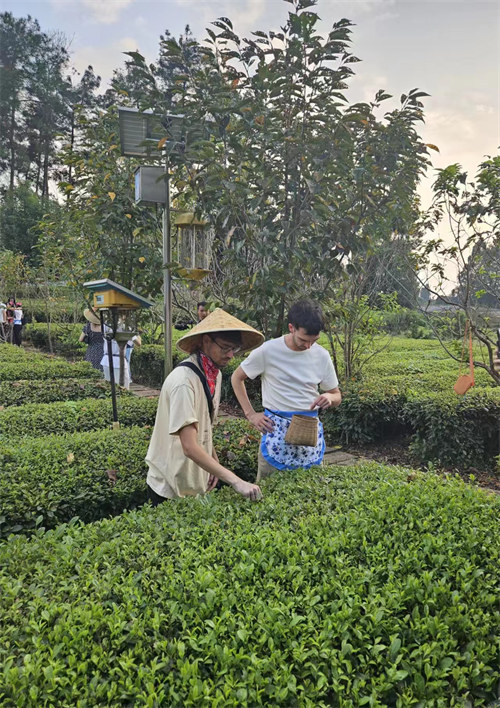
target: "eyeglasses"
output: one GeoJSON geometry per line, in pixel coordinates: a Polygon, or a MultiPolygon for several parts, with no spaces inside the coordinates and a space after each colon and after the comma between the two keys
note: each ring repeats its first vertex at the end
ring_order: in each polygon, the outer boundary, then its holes
{"type": "Polygon", "coordinates": [[[239,345],[228,346],[219,344],[215,338],[210,335],[209,335],[211,340],[217,345],[224,354],[228,354],[231,352],[235,355],[239,353],[242,349],[243,348],[239,345]]]}

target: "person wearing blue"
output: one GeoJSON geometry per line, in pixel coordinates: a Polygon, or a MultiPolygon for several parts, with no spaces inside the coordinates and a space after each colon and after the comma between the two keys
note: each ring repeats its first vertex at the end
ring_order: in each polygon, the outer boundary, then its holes
{"type": "Polygon", "coordinates": [[[322,463],[325,445],[322,423],[318,421],[315,445],[294,444],[285,440],[293,415],[317,417],[319,410],[340,406],[341,398],[337,376],[329,354],[317,341],[324,326],[324,321],[320,306],[310,300],[301,300],[291,306],[288,316],[288,333],[279,338],[266,342],[248,356],[235,371],[232,377],[233,390],[247,419],[262,433],[258,464],[257,482],[278,470],[305,468],[322,463]],[[263,412],[256,413],[249,400],[245,384],[246,378],[253,379],[261,375],[263,412]]]}

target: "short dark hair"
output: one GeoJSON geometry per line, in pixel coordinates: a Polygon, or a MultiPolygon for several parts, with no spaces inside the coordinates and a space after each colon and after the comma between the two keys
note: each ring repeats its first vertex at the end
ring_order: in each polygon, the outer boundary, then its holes
{"type": "Polygon", "coordinates": [[[324,327],[324,319],[320,305],[310,300],[300,300],[293,304],[290,309],[288,315],[288,323],[293,325],[296,328],[302,327],[308,335],[317,335],[324,327]]]}
{"type": "Polygon", "coordinates": [[[206,301],[202,301],[197,303],[197,309],[201,306],[206,307],[207,303],[206,301]]]}

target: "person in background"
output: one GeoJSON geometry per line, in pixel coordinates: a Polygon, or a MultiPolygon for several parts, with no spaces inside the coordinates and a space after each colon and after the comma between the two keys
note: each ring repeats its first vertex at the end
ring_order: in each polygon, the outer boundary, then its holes
{"type": "Polygon", "coordinates": [[[16,306],[16,301],[14,297],[10,297],[7,301],[6,308],[7,323],[11,326],[12,326],[14,317],[14,310],[16,306]]]}
{"type": "Polygon", "coordinates": [[[203,320],[208,316],[209,312],[207,308],[207,303],[206,301],[202,301],[197,303],[197,312],[198,322],[201,322],[203,320]]]}
{"type": "Polygon", "coordinates": [[[13,344],[20,347],[22,343],[23,312],[21,302],[17,302],[13,311],[13,344]]]}
{"type": "MultiPolygon", "coordinates": [[[[120,382],[120,348],[115,338],[111,339],[112,351],[112,355],[115,384],[118,386],[120,382]]],[[[108,341],[104,338],[103,347],[101,350],[101,364],[105,380],[111,381],[108,351],[108,341]]],[[[124,373],[124,377],[123,388],[129,389],[131,382],[129,362],[126,355],[126,348],[125,350],[123,359],[124,373]]]]}
{"type": "Polygon", "coordinates": [[[0,340],[4,342],[8,342],[7,335],[7,321],[6,308],[6,304],[0,301],[0,340]]]}
{"type": "Polygon", "coordinates": [[[99,315],[92,309],[85,309],[83,313],[87,321],[78,340],[87,344],[87,349],[85,353],[85,360],[90,362],[94,368],[103,371],[101,363],[103,356],[103,347],[104,339],[101,327],[101,323],[99,315]]]}
{"type": "Polygon", "coordinates": [[[127,343],[125,353],[126,358],[130,367],[131,355],[132,351],[136,346],[138,347],[142,346],[142,339],[140,333],[132,337],[127,343]]]}
{"type": "MultiPolygon", "coordinates": [[[[134,348],[142,346],[142,339],[140,334],[136,334],[127,343],[125,351],[125,356],[129,366],[130,377],[131,376],[131,355],[134,348]]],[[[130,383],[132,383],[132,379],[130,378],[130,383]]]]}
{"type": "Polygon", "coordinates": [[[156,506],[168,499],[204,494],[213,490],[218,479],[230,485],[236,492],[253,501],[261,499],[261,491],[258,485],[247,482],[219,463],[213,444],[212,431],[217,416],[220,398],[222,374],[220,370],[240,351],[252,349],[260,345],[264,338],[260,332],[218,308],[195,326],[176,343],[179,348],[190,355],[173,370],[164,381],[159,399],[155,424],[146,458],[148,469],[147,482],[150,501],[156,506]]]}
{"type": "Polygon", "coordinates": [[[288,333],[279,338],[268,341],[249,355],[234,372],[232,378],[233,389],[247,419],[263,434],[259,454],[257,482],[278,470],[307,468],[322,461],[325,447],[322,423],[318,421],[316,446],[296,445],[286,442],[285,437],[293,415],[318,416],[318,411],[340,405],[341,397],[336,373],[329,354],[317,341],[324,326],[323,316],[319,305],[306,299],[293,304],[288,315],[288,333]],[[246,378],[253,379],[260,375],[262,385],[262,399],[265,412],[256,413],[249,400],[245,385],[246,378]]]}

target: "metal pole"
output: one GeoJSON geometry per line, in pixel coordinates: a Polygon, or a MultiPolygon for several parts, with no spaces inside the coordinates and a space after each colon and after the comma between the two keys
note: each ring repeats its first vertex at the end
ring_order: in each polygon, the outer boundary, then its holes
{"type": "MultiPolygon", "coordinates": [[[[116,395],[116,390],[114,372],[114,364],[111,338],[106,337],[104,321],[104,313],[102,309],[100,311],[101,329],[104,338],[107,342],[107,348],[108,362],[110,373],[110,380],[112,399],[113,423],[113,428],[118,427],[118,419],[116,395]]],[[[113,332],[108,333],[112,338],[113,332]]]]}
{"type": "Polygon", "coordinates": [[[166,197],[165,206],[163,210],[162,234],[163,238],[163,284],[164,306],[164,377],[166,378],[172,370],[173,366],[172,357],[172,290],[171,273],[170,268],[166,265],[171,263],[171,241],[169,175],[169,160],[167,154],[165,169],[166,179],[166,197]]]}

